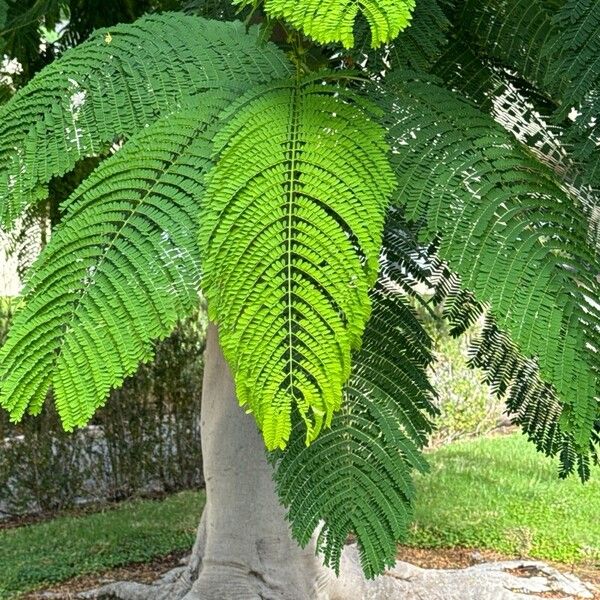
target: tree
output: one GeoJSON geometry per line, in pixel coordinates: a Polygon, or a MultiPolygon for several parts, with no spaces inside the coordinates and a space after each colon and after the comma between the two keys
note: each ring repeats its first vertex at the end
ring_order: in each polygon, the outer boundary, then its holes
{"type": "Polygon", "coordinates": [[[49,183],[91,156],[106,157],[62,205],[63,221],[29,274],[24,304],[0,353],[0,401],[15,420],[40,410],[50,386],[66,429],[83,426],[112,389],[152,355],[152,342],[165,336],[197,305],[200,289],[207,299],[211,318],[203,395],[203,448],[208,500],[190,565],[160,587],[126,590],[131,597],[200,598],[349,598],[361,593],[393,594],[393,581],[357,579],[346,539],[353,532],[363,573],[370,579],[395,563],[396,544],[410,521],[413,469],[427,469],[419,450],[431,429],[430,340],[408,298],[441,305],[457,335],[486,309],[486,325],[473,351],[473,363],[484,368],[515,419],[544,453],[561,456],[563,476],[576,469],[584,480],[600,446],[599,362],[600,337],[597,124],[600,71],[596,65],[600,8],[595,2],[501,0],[450,2],[439,0],[295,2],[238,0],[236,8],[220,2],[192,2],[190,12],[146,16],[131,24],[104,28],[48,66],[0,110],[0,213],[6,228],[28,207],[45,199],[49,183]],[[428,300],[415,290],[416,281],[428,288],[428,300]],[[572,106],[583,116],[567,118],[572,106]]]}

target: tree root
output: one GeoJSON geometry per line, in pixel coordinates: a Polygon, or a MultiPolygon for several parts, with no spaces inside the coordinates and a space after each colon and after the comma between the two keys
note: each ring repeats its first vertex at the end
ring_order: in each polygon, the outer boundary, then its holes
{"type": "Polygon", "coordinates": [[[361,572],[356,546],[347,546],[343,555],[339,578],[334,582],[330,600],[424,600],[531,600],[540,598],[539,593],[561,593],[561,600],[580,599],[594,599],[592,588],[573,576],[566,575],[543,563],[534,561],[509,561],[485,563],[462,569],[424,569],[399,561],[394,568],[375,580],[366,581],[361,572]]]}
{"type": "Polygon", "coordinates": [[[145,584],[133,582],[119,582],[111,583],[95,589],[80,593],[76,597],[82,600],[182,600],[192,587],[194,574],[188,566],[173,568],[155,582],[151,584],[145,584]]]}
{"type": "MultiPolygon", "coordinates": [[[[485,563],[462,569],[424,569],[399,561],[394,568],[372,581],[365,580],[360,569],[357,549],[353,544],[345,549],[339,578],[332,580],[329,588],[319,600],[431,600],[539,600],[541,594],[553,593],[561,595],[561,600],[594,599],[593,588],[571,575],[564,574],[542,562],[532,561],[509,561],[485,563]]],[[[192,570],[188,565],[170,571],[155,583],[151,585],[126,582],[115,583],[77,595],[82,600],[183,600],[204,600],[190,592],[192,584],[192,570]]],[[[270,600],[276,596],[266,595],[270,600]]]]}

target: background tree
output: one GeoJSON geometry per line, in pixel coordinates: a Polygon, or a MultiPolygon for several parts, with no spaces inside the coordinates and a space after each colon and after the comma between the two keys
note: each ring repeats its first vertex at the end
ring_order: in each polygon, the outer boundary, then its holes
{"type": "Polygon", "coordinates": [[[408,300],[416,281],[426,284],[458,334],[489,304],[492,310],[473,352],[473,363],[483,367],[514,417],[543,452],[561,455],[564,475],[576,468],[585,480],[600,440],[598,353],[600,332],[596,126],[598,75],[595,69],[599,7],[594,3],[499,0],[452,3],[431,0],[363,3],[267,0],[263,3],[237,2],[247,24],[226,21],[236,10],[219,3],[200,2],[187,8],[220,21],[176,13],[146,17],[133,24],[104,28],[44,69],[0,111],[0,210],[5,226],[46,196],[50,180],[75,168],[83,158],[108,156],[63,203],[64,221],[31,271],[21,311],[1,352],[1,401],[15,419],[39,411],[51,385],[66,429],[84,425],[113,388],[151,356],[152,341],[168,335],[179,318],[195,308],[201,288],[215,324],[209,330],[202,414],[207,503],[190,565],[161,586],[121,589],[123,597],[252,598],[348,598],[370,593],[394,597],[393,577],[365,583],[352,564],[357,557],[370,578],[394,564],[396,544],[410,520],[411,470],[426,468],[419,451],[430,429],[432,390],[426,378],[430,340],[408,300]],[[271,450],[276,489],[300,548],[290,537],[261,441],[271,450]],[[313,556],[315,543],[327,566],[342,573],[338,579],[313,556]],[[350,532],[358,539],[358,553],[344,545],[350,532]],[[238,409],[235,396],[257,421],[262,439],[251,418],[238,409]]]}

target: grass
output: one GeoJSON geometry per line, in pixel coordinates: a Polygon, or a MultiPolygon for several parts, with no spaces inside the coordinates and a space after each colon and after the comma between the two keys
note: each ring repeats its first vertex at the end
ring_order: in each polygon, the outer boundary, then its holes
{"type": "Polygon", "coordinates": [[[415,546],[432,548],[462,546],[490,549],[503,553],[568,563],[593,561],[600,565],[600,468],[594,469],[591,480],[584,485],[574,476],[564,480],[557,479],[557,462],[542,456],[521,434],[457,442],[438,450],[430,456],[431,474],[419,478],[415,521],[408,543],[415,546]]]}
{"type": "MultiPolygon", "coordinates": [[[[558,481],[556,463],[543,457],[519,435],[458,442],[430,454],[431,474],[417,479],[418,497],[415,522],[408,541],[410,545],[430,548],[465,546],[568,563],[600,560],[600,469],[595,469],[592,481],[583,486],[574,478],[558,481]]],[[[0,599],[17,598],[18,594],[79,575],[93,573],[134,562],[140,562],[191,547],[204,498],[202,493],[186,492],[169,497],[163,501],[141,500],[128,502],[103,512],[78,516],[63,516],[47,522],[11,529],[0,530],[0,599]]]]}
{"type": "Polygon", "coordinates": [[[19,593],[33,590],[43,585],[67,580],[77,575],[93,573],[135,562],[141,562],[179,550],[188,550],[192,545],[200,513],[204,503],[203,493],[185,492],[167,498],[163,501],[143,500],[130,501],[105,511],[81,516],[62,516],[47,522],[16,528],[0,530],[0,598],[4,600],[18,597],[19,593]]]}

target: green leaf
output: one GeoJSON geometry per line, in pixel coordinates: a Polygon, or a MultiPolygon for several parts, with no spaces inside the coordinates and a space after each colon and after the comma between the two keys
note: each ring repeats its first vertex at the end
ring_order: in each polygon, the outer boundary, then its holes
{"type": "MultiPolygon", "coordinates": [[[[371,46],[376,47],[392,40],[410,24],[411,13],[415,6],[415,0],[362,0],[358,2],[354,0],[266,0],[264,6],[266,12],[272,17],[284,19],[294,27],[322,44],[340,42],[347,48],[354,47],[354,24],[359,15],[365,18],[371,31],[371,46]]],[[[235,4],[254,5],[254,0],[235,0],[235,4]]]]}
{"type": "Polygon", "coordinates": [[[561,90],[561,95],[566,111],[583,100],[590,91],[600,87],[600,4],[595,0],[567,0],[562,8],[553,18],[553,25],[556,31],[554,42],[544,52],[551,60],[551,69],[548,74],[548,82],[554,89],[561,90]]]}
{"type": "Polygon", "coordinates": [[[552,13],[542,0],[488,0],[484,2],[477,0],[467,0],[462,3],[456,22],[461,40],[471,40],[480,48],[480,55],[486,56],[515,71],[522,77],[533,83],[540,84],[546,79],[550,69],[550,61],[544,50],[554,41],[555,30],[552,23],[552,13]]]}
{"type": "MultiPolygon", "coordinates": [[[[593,0],[568,0],[554,18],[553,25],[558,33],[553,43],[545,52],[551,61],[551,69],[547,78],[547,85],[554,89],[561,105],[557,111],[557,121],[564,121],[573,107],[577,109],[577,116],[572,122],[567,119],[571,126],[567,129],[566,142],[570,144],[573,155],[580,165],[583,180],[592,185],[596,193],[600,188],[600,152],[598,148],[598,141],[600,131],[600,4],[593,0]]],[[[596,224],[600,218],[600,205],[596,199],[596,224]]]]}
{"type": "Polygon", "coordinates": [[[242,23],[211,21],[178,13],[147,16],[132,24],[122,25],[98,31],[86,42],[70,50],[43,70],[9,102],[0,109],[0,219],[9,226],[28,204],[47,197],[47,183],[54,177],[69,172],[82,157],[102,155],[117,141],[128,138],[161,116],[177,110],[188,98],[214,90],[235,90],[239,95],[249,87],[288,74],[289,67],[282,52],[269,43],[258,48],[258,32],[254,29],[247,33],[242,23]]]}
{"type": "Polygon", "coordinates": [[[426,464],[419,451],[432,427],[430,418],[436,411],[431,402],[433,394],[426,371],[432,360],[430,338],[415,316],[405,294],[398,291],[406,276],[395,269],[397,262],[413,261],[403,254],[402,230],[395,218],[390,218],[386,226],[384,268],[379,283],[371,293],[373,312],[365,331],[361,349],[354,354],[352,374],[345,388],[342,408],[333,418],[330,429],[326,430],[307,448],[304,438],[304,425],[297,419],[286,451],[274,454],[276,487],[283,505],[287,507],[293,535],[302,544],[308,544],[315,529],[320,528],[318,545],[326,564],[338,571],[341,554],[349,534],[356,534],[363,569],[367,577],[373,577],[395,563],[398,541],[404,538],[411,520],[414,494],[412,470],[425,471],[426,464]]]}
{"type": "Polygon", "coordinates": [[[588,449],[578,446],[571,433],[563,431],[560,426],[564,407],[553,386],[541,379],[537,362],[523,355],[506,332],[501,330],[484,305],[478,302],[471,292],[461,287],[460,278],[450,271],[447,265],[439,260],[433,248],[429,248],[427,257],[421,261],[429,265],[430,271],[428,282],[436,290],[432,300],[435,305],[442,308],[442,315],[449,323],[451,336],[462,335],[478,320],[484,315],[484,323],[481,329],[469,334],[469,366],[483,371],[485,380],[491,391],[506,403],[506,412],[512,423],[519,426],[538,450],[551,457],[559,455],[561,462],[561,478],[571,474],[576,466],[582,480],[589,478],[589,467],[591,460],[597,462],[600,455],[600,446],[598,436],[600,429],[600,420],[596,421],[588,449]]]}
{"type": "Polygon", "coordinates": [[[233,100],[225,93],[204,94],[196,107],[161,119],[132,138],[119,153],[104,162],[76,191],[68,202],[66,218],[35,264],[25,294],[25,306],[18,314],[10,330],[7,342],[0,351],[0,404],[9,411],[13,420],[19,420],[27,409],[37,414],[52,384],[58,410],[65,429],[85,425],[109,392],[137,369],[138,364],[151,358],[153,341],[169,335],[179,319],[187,315],[197,304],[200,273],[197,239],[199,199],[204,192],[204,174],[211,165],[213,123],[220,110],[233,100]]]}
{"type": "Polygon", "coordinates": [[[389,83],[390,105],[389,121],[394,148],[392,158],[400,183],[398,203],[407,209],[407,218],[426,221],[422,233],[425,240],[440,235],[440,255],[460,276],[465,287],[473,291],[479,301],[490,303],[499,326],[509,334],[524,355],[537,361],[543,379],[554,386],[564,406],[561,422],[564,431],[572,435],[579,451],[588,452],[591,433],[599,414],[599,381],[600,315],[597,252],[589,243],[587,218],[581,206],[558,186],[551,172],[536,160],[490,117],[452,93],[430,82],[404,79],[400,87],[389,83]]]}
{"type": "Polygon", "coordinates": [[[269,449],[284,447],[290,433],[292,407],[296,406],[306,426],[306,441],[314,439],[340,406],[343,386],[350,373],[350,349],[358,347],[371,308],[367,292],[376,279],[384,215],[395,182],[386,154],[383,129],[371,119],[368,106],[346,89],[312,80],[283,81],[249,95],[231,109],[232,121],[215,139],[217,164],[210,177],[201,228],[201,244],[205,277],[203,288],[208,299],[210,316],[220,324],[221,345],[234,374],[239,402],[254,414],[269,449]]]}

